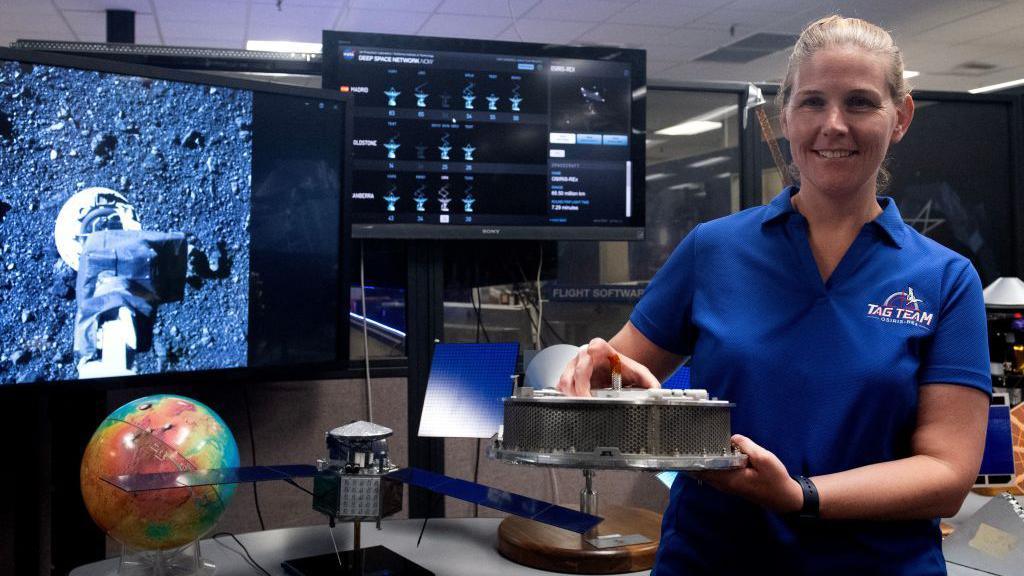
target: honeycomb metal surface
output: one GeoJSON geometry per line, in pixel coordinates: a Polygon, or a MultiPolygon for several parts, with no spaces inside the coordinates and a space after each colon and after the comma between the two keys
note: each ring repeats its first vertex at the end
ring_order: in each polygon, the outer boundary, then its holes
{"type": "Polygon", "coordinates": [[[722,454],[731,449],[730,407],[687,404],[621,404],[582,402],[555,404],[510,400],[505,402],[503,444],[508,449],[527,452],[592,452],[597,448],[616,447],[624,454],[662,455],[666,456],[722,454]]]}

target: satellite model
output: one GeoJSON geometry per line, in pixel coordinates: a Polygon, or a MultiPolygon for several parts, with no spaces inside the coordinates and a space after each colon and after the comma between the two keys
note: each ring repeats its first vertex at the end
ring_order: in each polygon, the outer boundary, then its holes
{"type": "Polygon", "coordinates": [[[354,551],[340,552],[335,544],[335,553],[286,561],[283,566],[292,574],[339,573],[343,574],[402,573],[394,571],[396,566],[403,566],[407,574],[431,574],[382,546],[360,549],[360,530],[362,521],[375,522],[380,530],[382,519],[402,510],[402,484],[408,484],[581,534],[602,521],[600,517],[474,483],[414,468],[398,468],[390,459],[387,442],[393,430],[369,422],[358,421],[330,430],[326,435],[328,457],[310,465],[255,466],[150,474],[139,474],[101,478],[117,488],[131,493],[159,490],[310,477],[314,483],[312,507],[327,516],[331,528],[338,521],[351,521],[354,525],[354,551]]]}

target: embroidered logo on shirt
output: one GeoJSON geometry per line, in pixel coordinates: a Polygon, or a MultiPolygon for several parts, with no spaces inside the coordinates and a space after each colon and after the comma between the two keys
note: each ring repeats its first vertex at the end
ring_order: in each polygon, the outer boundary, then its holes
{"type": "Polygon", "coordinates": [[[869,303],[867,307],[867,316],[887,323],[902,324],[908,324],[928,329],[933,321],[933,314],[922,309],[923,300],[915,296],[913,288],[908,286],[906,290],[891,294],[881,305],[869,303]]]}

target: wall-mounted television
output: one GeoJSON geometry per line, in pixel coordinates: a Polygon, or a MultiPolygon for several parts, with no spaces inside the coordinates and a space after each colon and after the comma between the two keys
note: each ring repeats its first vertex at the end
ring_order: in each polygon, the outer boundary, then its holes
{"type": "Polygon", "coordinates": [[[350,98],[341,94],[61,55],[0,49],[0,385],[84,380],[157,382],[172,377],[289,375],[345,368],[348,357],[347,219],[343,196],[348,184],[350,98]]]}
{"type": "Polygon", "coordinates": [[[354,96],[353,185],[350,195],[353,237],[371,238],[506,238],[560,240],[636,240],[644,238],[645,108],[645,51],[616,48],[572,47],[524,43],[327,31],[323,34],[323,87],[354,96]]]}

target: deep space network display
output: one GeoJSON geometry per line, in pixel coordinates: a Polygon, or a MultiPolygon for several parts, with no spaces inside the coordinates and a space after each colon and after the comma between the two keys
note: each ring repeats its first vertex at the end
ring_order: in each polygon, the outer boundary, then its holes
{"type": "Polygon", "coordinates": [[[354,237],[453,237],[499,235],[506,237],[570,238],[586,229],[633,239],[643,226],[642,178],[636,178],[633,93],[637,82],[635,61],[503,53],[508,43],[476,43],[472,49],[453,40],[434,50],[444,40],[326,32],[324,87],[354,95],[352,216],[354,237]]]}
{"type": "MultiPolygon", "coordinates": [[[[315,101],[244,89],[3,59],[0,53],[0,384],[226,369],[286,361],[266,324],[279,319],[284,302],[300,302],[301,287],[280,288],[279,263],[297,258],[283,237],[304,245],[321,241],[316,257],[335,257],[332,266],[319,271],[328,286],[337,277],[340,143],[316,142],[328,151],[297,160],[304,150],[289,150],[269,118],[285,114],[301,118],[315,101]],[[309,215],[311,220],[292,225],[280,215],[282,208],[309,215]]],[[[306,124],[331,126],[331,102],[306,124]]],[[[330,329],[318,323],[308,329],[334,342],[330,329]]],[[[315,348],[309,354],[333,361],[335,355],[315,348]]]]}

